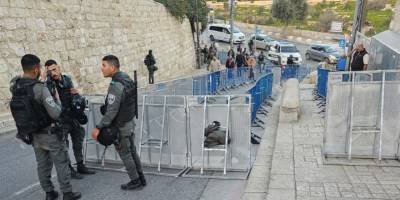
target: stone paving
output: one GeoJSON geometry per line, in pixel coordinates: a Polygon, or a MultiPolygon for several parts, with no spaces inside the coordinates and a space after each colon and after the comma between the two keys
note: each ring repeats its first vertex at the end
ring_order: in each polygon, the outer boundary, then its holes
{"type": "Polygon", "coordinates": [[[323,119],[317,112],[316,102],[312,101],[312,87],[301,88],[301,116],[299,122],[293,123],[279,123],[277,131],[276,142],[272,158],[272,165],[267,193],[267,200],[278,200],[283,199],[288,200],[295,199],[300,200],[325,199],[329,200],[334,199],[343,200],[347,199],[351,200],[366,199],[400,199],[400,168],[396,167],[361,166],[337,165],[324,165],[321,152],[324,123],[323,119]]]}

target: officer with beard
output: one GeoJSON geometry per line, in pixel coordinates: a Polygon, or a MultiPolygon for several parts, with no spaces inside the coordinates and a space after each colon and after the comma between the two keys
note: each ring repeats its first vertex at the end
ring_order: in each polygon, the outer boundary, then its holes
{"type": "MultiPolygon", "coordinates": [[[[67,127],[69,133],[71,137],[73,151],[74,155],[77,165],[77,172],[70,163],[71,177],[76,179],[80,179],[84,178],[78,174],[95,174],[95,172],[89,169],[84,165],[83,160],[83,143],[85,135],[85,132],[81,124],[87,124],[87,118],[82,111],[82,113],[77,113],[72,102],[75,97],[79,98],[80,96],[78,93],[77,89],[74,88],[73,83],[70,77],[61,73],[60,66],[53,60],[49,60],[45,62],[45,66],[47,70],[48,76],[46,83],[51,93],[55,93],[57,91],[61,100],[62,108],[65,112],[65,115],[62,122],[63,126],[67,127]]],[[[68,147],[68,141],[67,144],[68,147]]]]}

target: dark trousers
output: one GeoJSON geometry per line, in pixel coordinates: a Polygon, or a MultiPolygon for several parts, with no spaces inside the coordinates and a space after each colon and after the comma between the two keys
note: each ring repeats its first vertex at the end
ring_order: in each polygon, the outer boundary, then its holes
{"type": "MultiPolygon", "coordinates": [[[[82,163],[83,161],[83,143],[85,135],[85,131],[83,127],[80,126],[79,122],[78,122],[75,120],[72,121],[72,122],[68,124],[70,127],[70,134],[72,142],[72,147],[75,159],[77,163],[82,163]]],[[[67,147],[69,147],[69,142],[67,139],[67,147]]]]}
{"type": "Polygon", "coordinates": [[[115,144],[115,148],[117,151],[124,165],[131,180],[135,180],[138,179],[140,174],[143,174],[143,172],[139,156],[136,151],[136,148],[134,144],[134,139],[133,141],[134,134],[127,136],[121,136],[119,144],[115,144]]]}
{"type": "Polygon", "coordinates": [[[154,84],[154,73],[149,73],[149,84],[154,84]]]}

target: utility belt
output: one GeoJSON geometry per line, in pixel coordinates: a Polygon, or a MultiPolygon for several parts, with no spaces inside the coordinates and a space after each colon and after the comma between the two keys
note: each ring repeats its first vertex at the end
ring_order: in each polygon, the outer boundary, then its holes
{"type": "Polygon", "coordinates": [[[47,127],[36,133],[38,134],[42,134],[55,135],[57,136],[59,140],[63,141],[66,140],[69,132],[68,128],[67,128],[60,123],[58,122],[53,122],[47,127]]]}

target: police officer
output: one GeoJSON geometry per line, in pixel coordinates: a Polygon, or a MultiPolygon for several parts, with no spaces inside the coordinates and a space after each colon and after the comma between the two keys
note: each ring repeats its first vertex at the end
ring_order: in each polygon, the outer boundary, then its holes
{"type": "Polygon", "coordinates": [[[150,49],[148,55],[146,55],[144,62],[147,67],[149,74],[149,84],[154,84],[154,73],[157,69],[156,65],[155,67],[156,62],[154,57],[152,53],[152,49],[151,51],[150,49]]]}
{"type": "Polygon", "coordinates": [[[81,194],[77,192],[72,192],[72,187],[70,183],[70,170],[68,166],[69,162],[67,149],[65,141],[65,137],[62,137],[62,132],[56,128],[56,120],[58,120],[61,114],[61,109],[59,100],[51,95],[47,87],[41,82],[38,79],[41,73],[41,67],[40,60],[36,55],[27,54],[22,57],[21,62],[22,68],[24,73],[22,77],[16,77],[11,80],[10,89],[12,93],[12,99],[10,103],[11,112],[16,123],[18,132],[16,136],[23,134],[27,137],[23,141],[29,144],[32,144],[36,158],[39,181],[41,186],[46,193],[46,200],[58,199],[58,192],[55,191],[51,179],[51,175],[53,164],[55,165],[58,180],[63,196],[63,200],[71,200],[80,199],[81,194]]]}
{"type": "MultiPolygon", "coordinates": [[[[79,95],[77,90],[74,87],[72,81],[70,77],[61,73],[60,66],[53,60],[49,60],[45,62],[45,66],[47,70],[48,76],[46,83],[50,90],[50,92],[57,91],[59,95],[62,105],[62,109],[66,111],[66,115],[63,121],[64,126],[68,127],[72,142],[72,146],[74,154],[75,159],[77,163],[77,172],[75,170],[70,163],[71,177],[77,179],[82,179],[83,177],[77,173],[82,174],[95,174],[95,172],[89,169],[84,165],[83,160],[83,151],[82,151],[85,132],[83,128],[80,124],[76,116],[78,116],[76,112],[73,108],[72,101],[74,95],[79,95]]],[[[68,147],[68,141],[67,144],[68,147]]]]}
{"type": "Polygon", "coordinates": [[[120,70],[120,64],[118,58],[113,55],[103,57],[101,69],[104,77],[111,77],[112,80],[109,86],[105,104],[104,114],[101,120],[92,131],[92,136],[95,140],[100,133],[100,129],[111,127],[117,127],[118,132],[118,137],[117,142],[114,143],[115,148],[118,152],[121,159],[122,160],[131,181],[126,184],[121,185],[121,190],[131,190],[140,188],[146,185],[146,181],[142,169],[139,157],[137,154],[135,146],[133,141],[135,124],[133,119],[135,114],[136,85],[128,75],[120,70]]]}

